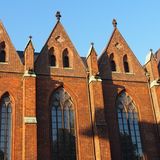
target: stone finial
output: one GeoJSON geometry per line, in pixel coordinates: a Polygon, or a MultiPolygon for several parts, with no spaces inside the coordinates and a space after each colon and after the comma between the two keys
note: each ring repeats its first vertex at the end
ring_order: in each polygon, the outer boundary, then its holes
{"type": "Polygon", "coordinates": [[[117,22],[116,19],[113,19],[112,23],[114,28],[118,27],[117,26],[117,22]]]}
{"type": "Polygon", "coordinates": [[[94,44],[95,43],[91,42],[91,46],[94,46],[94,44]]]}
{"type": "Polygon", "coordinates": [[[29,37],[30,41],[32,38],[31,34],[29,37]]]}
{"type": "Polygon", "coordinates": [[[150,49],[150,52],[153,53],[153,49],[150,49]]]}
{"type": "Polygon", "coordinates": [[[57,21],[60,21],[61,15],[59,11],[56,12],[57,21]]]}

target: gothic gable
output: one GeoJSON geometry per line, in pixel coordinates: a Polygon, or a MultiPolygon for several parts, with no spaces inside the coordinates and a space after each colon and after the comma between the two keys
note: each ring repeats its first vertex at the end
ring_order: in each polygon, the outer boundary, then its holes
{"type": "Polygon", "coordinates": [[[129,47],[127,43],[117,28],[118,27],[115,27],[111,37],[108,44],[104,50],[98,61],[99,62],[99,66],[100,74],[103,79],[112,79],[131,80],[135,80],[140,81],[138,80],[146,81],[145,73],[142,66],[141,65],[130,48],[129,47]]]}
{"type": "Polygon", "coordinates": [[[61,76],[67,75],[68,76],[73,76],[84,77],[86,74],[86,69],[82,61],[77,52],[70,39],[62,25],[60,21],[58,21],[50,35],[46,43],[42,49],[39,56],[36,61],[35,64],[35,69],[38,74],[45,74],[61,76]]]}
{"type": "Polygon", "coordinates": [[[10,39],[2,23],[0,21],[0,71],[15,72],[23,71],[23,65],[10,39]]]}

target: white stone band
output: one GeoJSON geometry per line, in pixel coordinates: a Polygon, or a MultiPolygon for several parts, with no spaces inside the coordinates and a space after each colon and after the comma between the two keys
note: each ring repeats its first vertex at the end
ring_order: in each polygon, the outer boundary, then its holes
{"type": "Polygon", "coordinates": [[[92,81],[100,81],[101,82],[102,81],[101,78],[97,78],[94,76],[90,76],[89,81],[90,84],[92,81]]]}
{"type": "Polygon", "coordinates": [[[156,80],[152,81],[150,84],[150,88],[152,88],[154,86],[159,86],[160,84],[156,82],[158,81],[156,80]]]}
{"type": "Polygon", "coordinates": [[[24,123],[32,124],[36,124],[37,122],[37,121],[36,117],[24,117],[24,123]]]}

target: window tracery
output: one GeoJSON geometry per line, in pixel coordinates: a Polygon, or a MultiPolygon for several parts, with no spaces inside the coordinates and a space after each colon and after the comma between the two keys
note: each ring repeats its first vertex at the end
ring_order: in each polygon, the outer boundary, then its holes
{"type": "Polygon", "coordinates": [[[116,103],[117,110],[118,116],[118,121],[119,129],[121,144],[123,160],[141,160],[143,157],[142,146],[141,142],[139,126],[138,121],[138,115],[135,104],[134,103],[130,96],[127,95],[126,92],[122,92],[118,97],[116,103]]]}
{"type": "Polygon", "coordinates": [[[62,88],[60,88],[52,95],[51,102],[51,109],[52,129],[52,138],[53,154],[53,158],[56,160],[76,160],[76,146],[75,129],[74,120],[75,122],[74,114],[73,103],[71,98],[69,94],[62,88]]]}
{"type": "Polygon", "coordinates": [[[10,98],[8,94],[6,94],[2,97],[0,107],[0,159],[9,160],[11,159],[11,113],[12,115],[11,103],[10,98]]]}

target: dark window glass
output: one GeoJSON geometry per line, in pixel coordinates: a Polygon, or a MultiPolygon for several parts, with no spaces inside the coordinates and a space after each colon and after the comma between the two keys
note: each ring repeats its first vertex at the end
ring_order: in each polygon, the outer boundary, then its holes
{"type": "Polygon", "coordinates": [[[4,50],[6,46],[4,41],[0,42],[0,48],[4,50]]]}
{"type": "Polygon", "coordinates": [[[116,65],[114,59],[114,57],[113,52],[110,56],[110,63],[111,71],[116,71],[116,65]]]}
{"type": "MultiPolygon", "coordinates": [[[[158,64],[158,69],[160,74],[160,61],[158,64]]],[[[146,72],[147,72],[147,71],[146,70],[146,72]]]]}
{"type": "Polygon", "coordinates": [[[52,66],[56,66],[56,58],[54,54],[54,48],[52,46],[49,50],[49,65],[52,66]]]}
{"type": "Polygon", "coordinates": [[[116,68],[115,61],[113,60],[110,61],[111,69],[112,71],[116,71],[116,68]]]}
{"type": "Polygon", "coordinates": [[[124,92],[122,92],[118,97],[116,103],[117,110],[118,116],[118,120],[120,136],[122,152],[122,159],[125,160],[139,160],[143,159],[142,147],[141,142],[140,134],[138,122],[138,116],[135,105],[134,104],[131,98],[124,92]]]}
{"type": "Polygon", "coordinates": [[[10,160],[11,158],[11,112],[12,114],[10,99],[8,94],[6,94],[2,97],[1,101],[0,110],[0,160],[2,159],[3,160],[10,160]]]}
{"type": "Polygon", "coordinates": [[[66,48],[63,52],[63,67],[69,67],[69,59],[68,50],[66,48]]]}
{"type": "Polygon", "coordinates": [[[51,110],[52,122],[52,136],[53,156],[53,160],[76,160],[76,141],[75,134],[74,119],[74,115],[73,104],[71,98],[67,92],[62,88],[58,90],[52,95],[51,102],[51,106],[52,112],[51,110]]]}
{"type": "Polygon", "coordinates": [[[129,72],[129,66],[127,57],[126,54],[123,58],[124,71],[127,72],[129,72]]]}
{"type": "Polygon", "coordinates": [[[56,59],[55,55],[50,55],[50,66],[56,66],[56,59]]]}
{"type": "Polygon", "coordinates": [[[4,50],[1,50],[0,53],[0,62],[5,62],[5,58],[6,54],[4,50]]]}

